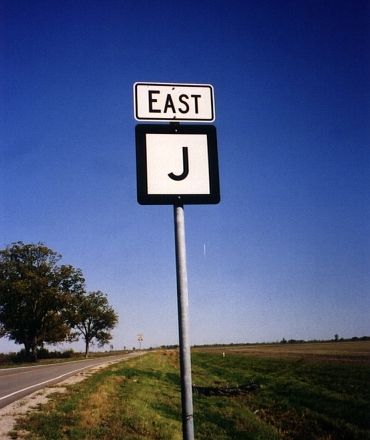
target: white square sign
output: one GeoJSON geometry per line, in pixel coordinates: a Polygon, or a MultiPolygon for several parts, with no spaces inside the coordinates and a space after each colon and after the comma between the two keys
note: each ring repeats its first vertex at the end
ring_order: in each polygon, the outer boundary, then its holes
{"type": "Polygon", "coordinates": [[[219,186],[216,135],[215,127],[209,126],[137,125],[136,130],[138,201],[142,204],[167,204],[190,203],[219,203],[219,186]]]}
{"type": "Polygon", "coordinates": [[[161,134],[151,133],[146,135],[147,175],[147,182],[148,194],[210,194],[207,134],[161,134]]]}

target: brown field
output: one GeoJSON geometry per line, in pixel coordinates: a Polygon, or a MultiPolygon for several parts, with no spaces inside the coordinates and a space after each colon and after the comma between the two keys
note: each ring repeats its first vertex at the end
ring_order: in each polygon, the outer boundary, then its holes
{"type": "Polygon", "coordinates": [[[306,360],[322,360],[343,362],[366,363],[370,363],[370,341],[341,341],[337,342],[320,342],[273,344],[230,345],[209,347],[200,347],[193,350],[198,351],[221,352],[237,354],[249,354],[253,356],[289,358],[303,358],[306,360]]]}

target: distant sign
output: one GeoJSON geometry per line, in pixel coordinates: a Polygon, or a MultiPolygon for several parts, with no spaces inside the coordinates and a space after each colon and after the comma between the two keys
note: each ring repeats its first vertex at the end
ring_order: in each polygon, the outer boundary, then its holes
{"type": "Polygon", "coordinates": [[[213,125],[149,125],[141,124],[136,126],[137,176],[138,200],[139,204],[208,204],[219,203],[220,198],[216,130],[213,125]]]}
{"type": "Polygon", "coordinates": [[[142,83],[138,82],[134,84],[134,112],[136,120],[148,120],[154,121],[158,120],[177,121],[194,121],[213,122],[215,118],[214,93],[212,85],[196,84],[176,84],[154,83],[142,83]]]}

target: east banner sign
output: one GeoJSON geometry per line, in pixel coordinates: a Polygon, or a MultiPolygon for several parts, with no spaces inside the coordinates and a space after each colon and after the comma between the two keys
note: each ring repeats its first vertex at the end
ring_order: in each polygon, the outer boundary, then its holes
{"type": "Polygon", "coordinates": [[[216,130],[213,125],[149,125],[141,124],[136,126],[137,181],[138,203],[143,204],[213,204],[219,203],[220,199],[216,130]]]}
{"type": "Polygon", "coordinates": [[[135,119],[140,121],[143,120],[156,121],[160,120],[175,121],[194,121],[213,122],[215,118],[214,91],[212,85],[202,84],[176,84],[154,83],[142,83],[138,82],[134,84],[134,111],[135,119]]]}

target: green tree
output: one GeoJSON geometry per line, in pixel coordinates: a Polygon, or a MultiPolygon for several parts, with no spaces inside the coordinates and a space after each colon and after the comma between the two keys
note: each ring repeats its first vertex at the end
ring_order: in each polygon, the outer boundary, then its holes
{"type": "Polygon", "coordinates": [[[47,247],[43,243],[33,244],[25,244],[21,241],[12,244],[0,251],[0,336],[5,336],[19,344],[24,344],[26,355],[30,358],[36,360],[38,347],[42,347],[44,343],[55,343],[67,340],[70,336],[70,326],[68,325],[66,312],[73,296],[84,291],[84,279],[80,270],[68,265],[57,265],[62,256],[47,247]]]}
{"type": "Polygon", "coordinates": [[[82,336],[85,342],[85,356],[87,359],[89,352],[90,344],[96,341],[100,347],[106,344],[113,338],[110,332],[118,322],[118,316],[108,302],[107,296],[101,290],[88,293],[81,294],[74,296],[73,309],[70,309],[70,316],[69,320],[70,324],[76,331],[76,335],[82,336]]]}

